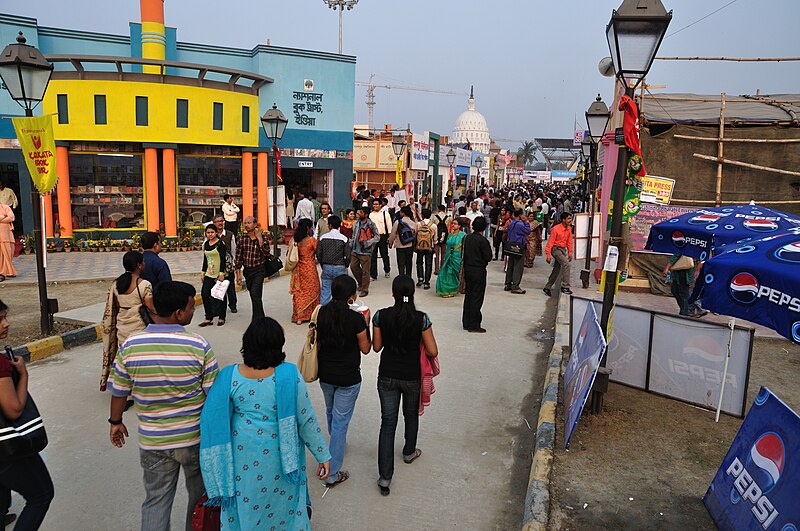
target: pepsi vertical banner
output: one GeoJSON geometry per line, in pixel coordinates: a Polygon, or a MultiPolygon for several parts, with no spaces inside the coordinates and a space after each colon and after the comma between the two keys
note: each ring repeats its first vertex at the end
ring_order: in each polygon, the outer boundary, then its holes
{"type": "Polygon", "coordinates": [[[606,344],[593,304],[587,304],[586,310],[576,338],[573,343],[573,349],[564,376],[565,448],[567,448],[592,386],[603,354],[606,348],[606,344]]]}
{"type": "Polygon", "coordinates": [[[704,308],[717,313],[742,318],[771,328],[790,340],[800,343],[800,227],[780,234],[744,243],[705,262],[700,272],[692,299],[701,299],[704,308]]]}
{"type": "Polygon", "coordinates": [[[800,219],[788,214],[756,205],[740,205],[736,206],[709,208],[678,216],[652,226],[645,249],[665,253],[685,255],[703,261],[714,255],[720,246],[732,244],[739,244],[782,233],[800,227],[800,219]]]}
{"type": "Polygon", "coordinates": [[[705,505],[716,525],[720,530],[754,530],[797,531],[800,524],[800,417],[766,388],[762,387],[703,499],[705,505]]]}

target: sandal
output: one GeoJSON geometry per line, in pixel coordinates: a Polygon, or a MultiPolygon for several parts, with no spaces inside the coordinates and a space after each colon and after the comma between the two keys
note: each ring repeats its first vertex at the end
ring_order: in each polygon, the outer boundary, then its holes
{"type": "Polygon", "coordinates": [[[217,325],[217,326],[221,326],[225,325],[225,320],[218,320],[217,325]]]}
{"type": "Polygon", "coordinates": [[[328,488],[332,488],[339,484],[344,482],[345,481],[350,478],[349,472],[345,471],[339,471],[337,480],[331,483],[327,482],[326,481],[325,486],[328,488]]]}
{"type": "Polygon", "coordinates": [[[409,456],[403,456],[403,460],[406,464],[410,464],[414,462],[415,460],[421,456],[421,450],[417,448],[418,449],[415,449],[414,453],[409,456]]]}
{"type": "Polygon", "coordinates": [[[212,321],[203,321],[197,326],[202,327],[204,327],[209,326],[213,324],[212,321]]]}

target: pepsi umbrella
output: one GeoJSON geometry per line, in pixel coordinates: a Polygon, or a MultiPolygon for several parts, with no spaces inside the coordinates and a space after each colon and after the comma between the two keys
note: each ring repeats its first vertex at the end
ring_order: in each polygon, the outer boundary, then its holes
{"type": "Polygon", "coordinates": [[[781,233],[787,230],[800,227],[800,219],[789,214],[752,204],[747,205],[727,206],[703,209],[660,222],[652,226],[645,249],[665,253],[685,255],[703,261],[717,253],[719,247],[723,245],[747,241],[781,233]]]}
{"type": "Polygon", "coordinates": [[[729,246],[734,248],[715,256],[705,262],[698,276],[692,300],[702,299],[703,307],[717,313],[740,318],[766,326],[795,342],[800,343],[800,227],[773,236],[729,246]]]}

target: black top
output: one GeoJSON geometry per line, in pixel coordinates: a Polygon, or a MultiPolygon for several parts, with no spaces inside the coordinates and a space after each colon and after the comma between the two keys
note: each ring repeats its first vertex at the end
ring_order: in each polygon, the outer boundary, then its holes
{"type": "Polygon", "coordinates": [[[492,251],[488,240],[480,233],[471,233],[466,236],[463,241],[462,253],[464,266],[485,269],[492,258],[492,251]]]}
{"type": "Polygon", "coordinates": [[[408,381],[417,381],[421,379],[420,353],[420,344],[422,340],[422,332],[430,328],[432,324],[428,316],[424,312],[416,311],[417,320],[413,332],[404,334],[400,340],[393,339],[398,335],[394,328],[396,322],[393,316],[395,312],[394,307],[378,310],[373,318],[373,325],[381,329],[383,341],[383,347],[379,369],[379,377],[385,377],[408,381]]]}
{"type": "MultiPolygon", "coordinates": [[[[318,352],[318,373],[320,381],[328,384],[345,387],[354,385],[362,381],[360,370],[361,354],[358,343],[357,335],[366,329],[366,321],[361,313],[348,309],[343,323],[344,333],[344,344],[339,348],[325,348],[320,344],[318,352]]],[[[325,334],[325,330],[318,329],[318,335],[325,334]]]]}
{"type": "Polygon", "coordinates": [[[498,224],[498,220],[500,213],[500,208],[498,207],[493,207],[490,212],[489,219],[490,217],[490,223],[494,225],[498,224]]]}

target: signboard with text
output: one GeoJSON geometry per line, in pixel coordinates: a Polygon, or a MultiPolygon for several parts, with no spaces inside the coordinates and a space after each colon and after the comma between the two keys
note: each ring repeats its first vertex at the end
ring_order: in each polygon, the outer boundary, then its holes
{"type": "Polygon", "coordinates": [[[675,183],[674,179],[660,177],[649,175],[642,177],[642,183],[643,187],[640,194],[640,201],[643,202],[667,205],[670,203],[674,188],[675,183]]]}
{"type": "Polygon", "coordinates": [[[658,205],[650,203],[643,203],[638,214],[631,219],[629,224],[631,233],[632,249],[636,251],[643,251],[649,235],[652,225],[671,218],[697,210],[698,208],[663,205],[658,205]]]}
{"type": "Polygon", "coordinates": [[[428,136],[423,134],[413,133],[412,135],[411,150],[411,170],[427,170],[428,165],[430,145],[428,136]]]}
{"type": "Polygon", "coordinates": [[[353,146],[353,169],[373,169],[377,168],[377,157],[378,143],[373,141],[354,141],[353,146]]]}

